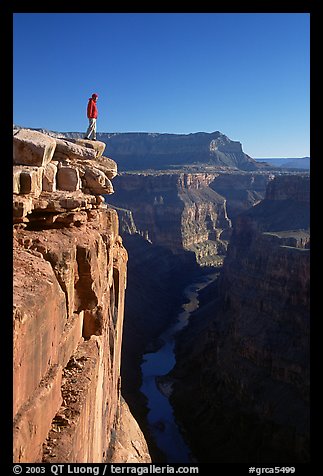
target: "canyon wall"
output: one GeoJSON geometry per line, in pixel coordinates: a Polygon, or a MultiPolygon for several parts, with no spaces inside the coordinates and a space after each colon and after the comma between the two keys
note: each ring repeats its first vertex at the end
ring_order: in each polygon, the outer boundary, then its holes
{"type": "Polygon", "coordinates": [[[206,291],[201,297],[200,308],[182,333],[177,344],[177,363],[170,375],[174,382],[171,400],[175,407],[175,415],[184,429],[194,454],[200,462],[255,462],[261,464],[287,464],[309,462],[309,289],[310,283],[309,176],[286,176],[276,178],[268,184],[265,199],[237,218],[217,287],[206,291]]]}
{"type": "Polygon", "coordinates": [[[182,254],[189,251],[195,254],[197,262],[203,266],[217,266],[222,264],[231,230],[231,223],[227,216],[225,199],[208,186],[217,175],[202,173],[129,173],[121,174],[115,179],[115,183],[117,191],[111,200],[112,205],[131,210],[137,228],[142,231],[153,244],[163,246],[170,250],[175,254],[182,254]]]}
{"type": "Polygon", "coordinates": [[[13,422],[13,462],[151,462],[144,437],[121,395],[120,369],[125,295],[128,257],[119,234],[117,212],[106,205],[102,196],[113,192],[111,181],[117,173],[116,162],[102,155],[106,144],[99,142],[53,138],[36,131],[20,129],[14,130],[13,207],[14,236],[13,301],[13,375],[14,379],[13,422]]]}
{"type": "Polygon", "coordinates": [[[211,188],[221,195],[226,198],[228,216],[233,222],[236,216],[258,203],[264,199],[268,182],[274,178],[274,172],[248,172],[238,171],[240,172],[222,173],[210,184],[211,188]]]}

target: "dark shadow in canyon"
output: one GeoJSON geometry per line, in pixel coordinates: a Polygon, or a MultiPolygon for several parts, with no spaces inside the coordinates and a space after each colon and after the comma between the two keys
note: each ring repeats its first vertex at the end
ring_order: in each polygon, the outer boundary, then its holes
{"type": "Polygon", "coordinates": [[[183,292],[186,286],[197,276],[204,272],[196,263],[193,253],[186,253],[180,256],[175,255],[167,248],[153,245],[138,234],[124,236],[124,244],[129,254],[123,337],[121,374],[123,394],[134,416],[139,423],[145,435],[153,461],[161,463],[166,462],[165,457],[155,444],[147,424],[146,416],[148,411],[146,406],[147,402],[145,396],[139,391],[142,384],[141,368],[142,356],[147,351],[153,352],[161,345],[158,337],[175,320],[183,302],[183,292]]]}

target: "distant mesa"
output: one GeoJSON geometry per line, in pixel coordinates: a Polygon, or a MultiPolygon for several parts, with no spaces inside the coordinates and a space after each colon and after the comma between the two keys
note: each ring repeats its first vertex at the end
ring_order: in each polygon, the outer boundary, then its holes
{"type": "MultiPolygon", "coordinates": [[[[105,143],[110,156],[117,162],[120,171],[150,169],[157,170],[196,165],[202,165],[229,167],[238,170],[252,171],[268,167],[268,165],[257,161],[244,153],[240,142],[232,140],[218,130],[211,133],[201,132],[186,134],[152,133],[139,132],[119,133],[97,133],[97,139],[105,143]]],[[[67,132],[61,133],[37,129],[54,137],[64,137],[79,139],[83,137],[83,132],[67,132]]]]}
{"type": "Polygon", "coordinates": [[[156,169],[165,169],[179,166],[205,164],[216,166],[221,166],[244,170],[256,170],[264,167],[242,151],[241,143],[230,139],[221,132],[217,131],[212,133],[201,132],[188,134],[167,134],[131,133],[99,134],[98,139],[106,143],[109,152],[119,164],[120,170],[156,169]]]}

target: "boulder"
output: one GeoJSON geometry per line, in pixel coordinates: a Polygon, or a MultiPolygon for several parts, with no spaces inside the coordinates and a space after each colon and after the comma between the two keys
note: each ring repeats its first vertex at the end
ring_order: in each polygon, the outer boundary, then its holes
{"type": "Polygon", "coordinates": [[[71,140],[56,138],[56,148],[54,156],[54,160],[62,161],[68,159],[72,160],[75,159],[84,159],[91,160],[95,159],[97,154],[95,150],[88,147],[85,147],[81,145],[76,144],[70,141],[71,140]]]}
{"type": "Polygon", "coordinates": [[[59,190],[74,191],[80,190],[81,186],[80,174],[78,168],[68,165],[70,166],[62,166],[58,168],[57,175],[57,187],[59,190]]]}
{"type": "Polygon", "coordinates": [[[93,141],[85,139],[66,139],[69,141],[78,145],[91,149],[95,150],[96,154],[96,157],[101,157],[105,149],[106,145],[104,142],[100,141],[93,141]]]}
{"type": "Polygon", "coordinates": [[[17,166],[13,166],[13,193],[15,194],[19,194],[20,192],[20,181],[21,167],[17,166]]]}
{"type": "Polygon", "coordinates": [[[72,166],[78,167],[81,173],[81,177],[85,173],[87,169],[93,169],[94,165],[95,168],[102,171],[106,175],[109,180],[113,179],[117,174],[117,166],[116,162],[109,158],[103,156],[99,156],[94,160],[76,160],[78,159],[64,161],[64,165],[68,163],[74,165],[72,166]]]}
{"type": "Polygon", "coordinates": [[[14,222],[18,222],[25,217],[34,209],[34,205],[33,200],[31,196],[14,196],[13,201],[13,214],[14,222]]]}
{"type": "Polygon", "coordinates": [[[44,167],[29,166],[13,166],[13,192],[16,194],[29,194],[32,196],[37,197],[41,194],[42,188],[42,178],[44,170],[44,167]]]}
{"type": "Polygon", "coordinates": [[[84,178],[86,182],[86,186],[87,186],[91,193],[100,195],[101,194],[111,194],[114,192],[113,187],[111,182],[104,173],[100,170],[96,168],[87,168],[85,172],[84,178]]]}
{"type": "Polygon", "coordinates": [[[42,167],[36,167],[22,166],[20,174],[20,193],[25,194],[29,194],[35,197],[39,197],[42,191],[42,179],[44,168],[42,167]]]}
{"type": "Polygon", "coordinates": [[[55,163],[52,160],[49,164],[48,163],[44,169],[44,171],[42,181],[42,190],[45,191],[51,192],[52,191],[56,191],[56,187],[57,163],[55,163]]]}
{"type": "Polygon", "coordinates": [[[51,161],[55,151],[56,145],[56,140],[40,132],[27,129],[21,129],[13,135],[13,163],[17,165],[21,165],[44,166],[51,161]]]}
{"type": "Polygon", "coordinates": [[[101,156],[96,158],[96,167],[100,170],[104,172],[105,174],[110,180],[114,178],[117,174],[117,163],[113,160],[110,158],[103,156],[101,156]]]}

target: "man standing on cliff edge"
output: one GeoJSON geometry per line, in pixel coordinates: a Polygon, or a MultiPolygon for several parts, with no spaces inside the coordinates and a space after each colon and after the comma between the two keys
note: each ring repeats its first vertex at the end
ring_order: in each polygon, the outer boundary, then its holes
{"type": "Polygon", "coordinates": [[[87,116],[89,120],[89,125],[85,135],[84,139],[94,140],[95,142],[96,138],[96,122],[98,115],[98,111],[96,103],[99,96],[95,93],[93,93],[91,98],[89,98],[87,109],[87,116]]]}

